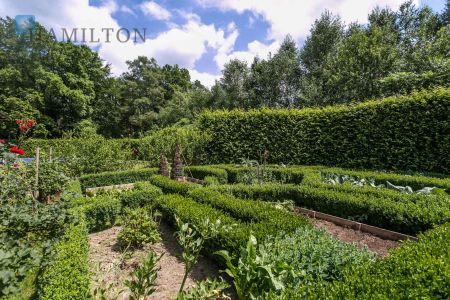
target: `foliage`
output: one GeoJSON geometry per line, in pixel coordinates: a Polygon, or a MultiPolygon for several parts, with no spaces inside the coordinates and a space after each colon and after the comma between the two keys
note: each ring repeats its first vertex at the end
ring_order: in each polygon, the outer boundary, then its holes
{"type": "Polygon", "coordinates": [[[308,227],[303,227],[290,234],[279,233],[278,235],[269,237],[261,244],[259,249],[270,257],[273,261],[282,261],[290,266],[293,270],[285,277],[284,283],[292,286],[305,285],[311,285],[318,281],[324,280],[329,281],[340,279],[345,268],[373,261],[375,257],[373,253],[365,249],[360,249],[354,244],[347,244],[339,241],[333,238],[323,230],[319,230],[308,227]]]}
{"type": "Polygon", "coordinates": [[[158,226],[154,219],[152,211],[147,206],[142,208],[138,208],[132,209],[128,208],[124,208],[122,217],[123,221],[122,228],[117,237],[122,248],[140,248],[149,243],[153,243],[160,240],[160,237],[158,231],[158,226]]]}
{"type": "Polygon", "coordinates": [[[157,268],[157,264],[164,254],[164,253],[159,256],[153,251],[149,251],[146,257],[143,261],[141,265],[136,268],[133,272],[133,280],[127,280],[123,283],[130,289],[132,294],[129,298],[133,300],[138,300],[142,297],[146,298],[156,291],[156,285],[157,273],[160,268],[157,268]]]}
{"type": "Polygon", "coordinates": [[[162,153],[166,155],[166,157],[170,157],[178,142],[183,150],[182,158],[184,163],[189,164],[202,162],[204,158],[203,151],[203,146],[207,137],[206,134],[201,131],[195,125],[190,125],[186,126],[171,126],[151,133],[143,137],[137,141],[137,145],[140,152],[138,158],[143,160],[150,161],[151,165],[158,166],[160,155],[162,153]]]}
{"type": "Polygon", "coordinates": [[[197,282],[196,285],[187,290],[182,292],[178,294],[177,300],[226,300],[231,299],[221,291],[229,287],[229,284],[220,277],[220,280],[214,279],[213,280],[207,279],[206,280],[197,282]]]}
{"type": "Polygon", "coordinates": [[[257,239],[251,234],[247,243],[240,256],[236,265],[233,264],[233,257],[226,251],[219,251],[214,253],[223,258],[226,262],[227,269],[225,271],[232,279],[239,299],[258,299],[270,291],[273,290],[280,292],[284,289],[283,278],[288,274],[289,266],[281,261],[272,260],[267,253],[262,250],[257,248],[257,239]]]}
{"type": "Polygon", "coordinates": [[[187,223],[183,223],[183,221],[175,215],[175,219],[178,229],[177,235],[178,241],[183,250],[182,257],[185,267],[185,273],[179,290],[179,294],[183,293],[184,286],[188,275],[197,262],[201,251],[205,242],[209,239],[216,238],[220,232],[225,233],[231,229],[232,226],[222,225],[219,218],[215,222],[211,222],[208,218],[202,220],[197,226],[187,223]]]}
{"type": "Polygon", "coordinates": [[[84,198],[79,202],[75,204],[79,205],[71,209],[75,213],[82,214],[86,221],[86,225],[89,232],[105,229],[114,225],[121,211],[121,201],[114,196],[110,195],[102,195],[89,198],[84,198]]]}
{"type": "Polygon", "coordinates": [[[343,272],[342,279],[329,283],[320,283],[309,291],[302,290],[302,287],[288,291],[283,299],[297,299],[301,298],[316,299],[342,299],[358,297],[358,299],[418,298],[447,299],[450,295],[449,261],[450,255],[448,244],[450,229],[448,223],[422,234],[417,242],[407,242],[400,247],[391,251],[389,256],[384,259],[355,265],[343,272]]]}
{"type": "Polygon", "coordinates": [[[189,166],[185,168],[186,177],[187,176],[192,177],[198,179],[204,180],[206,176],[213,176],[217,178],[219,182],[223,184],[228,182],[228,175],[226,171],[222,169],[211,166],[206,165],[204,166],[189,166]]]}
{"type": "Polygon", "coordinates": [[[87,188],[106,186],[121,184],[129,183],[133,183],[138,181],[142,181],[149,180],[151,176],[155,175],[157,172],[157,168],[149,168],[147,169],[133,170],[121,171],[105,172],[94,174],[89,174],[81,176],[79,179],[83,190],[87,188]]]}
{"type": "Polygon", "coordinates": [[[201,128],[211,136],[205,148],[210,162],[228,163],[235,161],[242,157],[258,158],[260,149],[269,149],[271,163],[307,164],[312,165],[317,164],[375,169],[409,170],[447,173],[450,168],[450,161],[444,153],[449,152],[448,118],[450,93],[449,89],[436,89],[432,91],[419,92],[408,96],[390,98],[354,105],[330,107],[322,109],[288,110],[275,110],[233,111],[205,112],[200,118],[201,128]]]}
{"type": "Polygon", "coordinates": [[[199,186],[199,185],[187,182],[181,182],[159,175],[155,175],[150,178],[150,182],[154,185],[160,188],[165,193],[177,193],[183,195],[189,192],[189,190],[195,189],[195,188],[199,186]]]}
{"type": "Polygon", "coordinates": [[[135,185],[135,189],[133,190],[124,192],[119,195],[119,198],[122,204],[122,207],[126,207],[135,208],[144,206],[152,203],[155,199],[163,194],[160,188],[157,187],[150,184],[146,183],[145,187],[135,185]]]}
{"type": "MultiPolygon", "coordinates": [[[[49,199],[57,193],[62,192],[69,179],[66,175],[68,171],[65,165],[56,160],[43,160],[45,159],[39,161],[38,179],[38,183],[37,188],[39,192],[39,199],[42,201],[46,199],[49,199]]],[[[29,175],[35,178],[36,176],[36,168],[34,164],[29,164],[29,175]]],[[[33,187],[34,189],[37,187],[33,187]]]]}
{"type": "Polygon", "coordinates": [[[52,251],[52,260],[50,264],[45,267],[38,279],[38,295],[39,299],[90,299],[90,283],[88,261],[88,242],[86,226],[82,223],[69,225],[62,238],[54,247],[52,251]]]}

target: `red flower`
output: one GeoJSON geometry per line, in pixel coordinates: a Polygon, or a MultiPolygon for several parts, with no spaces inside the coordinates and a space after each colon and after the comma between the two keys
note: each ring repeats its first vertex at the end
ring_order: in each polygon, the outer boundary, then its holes
{"type": "Polygon", "coordinates": [[[19,155],[23,156],[25,152],[24,151],[23,149],[19,148],[14,146],[14,147],[9,148],[9,151],[13,153],[19,154],[19,155]]]}
{"type": "Polygon", "coordinates": [[[21,124],[22,122],[23,121],[19,119],[15,119],[15,121],[17,124],[21,124]]]}
{"type": "Polygon", "coordinates": [[[21,124],[20,129],[23,131],[27,130],[27,126],[23,125],[22,126],[21,124]]]}
{"type": "Polygon", "coordinates": [[[34,125],[34,121],[30,119],[29,121],[28,119],[26,126],[31,127],[34,125]]]}
{"type": "Polygon", "coordinates": [[[0,139],[0,144],[6,144],[6,140],[2,139],[0,139]]]}
{"type": "Polygon", "coordinates": [[[19,168],[19,164],[15,162],[15,163],[12,164],[12,168],[16,169],[19,168]]]}

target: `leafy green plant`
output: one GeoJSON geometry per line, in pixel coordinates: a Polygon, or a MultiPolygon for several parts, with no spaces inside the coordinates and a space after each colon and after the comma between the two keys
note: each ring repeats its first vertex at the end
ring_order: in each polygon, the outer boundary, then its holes
{"type": "Polygon", "coordinates": [[[160,240],[160,236],[158,232],[158,225],[153,218],[153,215],[151,211],[147,206],[142,208],[134,208],[136,209],[125,208],[123,212],[123,226],[118,235],[118,240],[122,248],[123,247],[140,248],[149,243],[153,243],[160,240]]]}
{"type": "Polygon", "coordinates": [[[271,291],[281,292],[285,287],[283,282],[290,269],[288,265],[282,262],[278,262],[271,259],[266,252],[262,249],[258,251],[256,238],[251,234],[246,246],[243,250],[236,265],[232,264],[234,260],[227,251],[218,251],[214,254],[221,256],[225,261],[227,268],[224,272],[233,278],[233,283],[237,292],[239,299],[258,299],[271,291]]]}
{"type": "Polygon", "coordinates": [[[177,235],[178,241],[183,250],[182,255],[183,262],[185,266],[185,273],[178,293],[182,292],[188,275],[197,262],[201,251],[206,240],[216,237],[220,231],[227,231],[232,227],[223,225],[219,219],[212,223],[208,218],[204,219],[196,227],[188,223],[183,223],[179,217],[175,216],[175,218],[179,231],[178,229],[177,235]]]}
{"type": "Polygon", "coordinates": [[[156,287],[157,272],[161,269],[157,267],[157,264],[160,260],[164,254],[164,253],[159,256],[153,251],[150,251],[147,255],[147,257],[143,260],[142,264],[135,269],[132,275],[133,276],[132,280],[127,280],[123,283],[131,290],[130,300],[139,300],[143,298],[145,299],[156,291],[156,287]]]}
{"type": "Polygon", "coordinates": [[[212,280],[208,279],[196,283],[196,285],[189,289],[178,294],[177,300],[230,300],[231,298],[224,294],[223,290],[229,287],[229,284],[221,278],[219,280],[215,279],[212,280]]]}

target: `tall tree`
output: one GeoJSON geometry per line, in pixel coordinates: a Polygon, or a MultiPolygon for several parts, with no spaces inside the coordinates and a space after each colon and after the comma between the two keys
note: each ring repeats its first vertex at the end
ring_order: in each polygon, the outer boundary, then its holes
{"type": "Polygon", "coordinates": [[[241,108],[248,107],[248,94],[245,86],[247,79],[248,81],[249,70],[246,62],[236,59],[232,59],[229,63],[225,64],[223,72],[223,76],[220,81],[220,83],[227,96],[225,102],[220,105],[226,108],[230,109],[233,108],[241,108]]]}

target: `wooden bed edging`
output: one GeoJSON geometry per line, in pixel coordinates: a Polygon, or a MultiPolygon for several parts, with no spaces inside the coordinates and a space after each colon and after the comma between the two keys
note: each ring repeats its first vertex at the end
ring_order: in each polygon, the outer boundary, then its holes
{"type": "Polygon", "coordinates": [[[307,215],[313,218],[329,221],[337,225],[348,227],[352,228],[352,229],[372,234],[382,238],[396,241],[401,240],[411,240],[418,241],[417,237],[412,236],[393,231],[388,230],[358,222],[346,219],[323,213],[299,207],[296,207],[295,210],[300,213],[307,215]]]}
{"type": "Polygon", "coordinates": [[[133,189],[134,187],[134,183],[129,183],[125,184],[120,184],[116,185],[104,186],[88,188],[85,189],[85,193],[92,192],[90,193],[94,193],[100,190],[106,190],[119,189],[123,190],[124,189],[133,189]]]}

